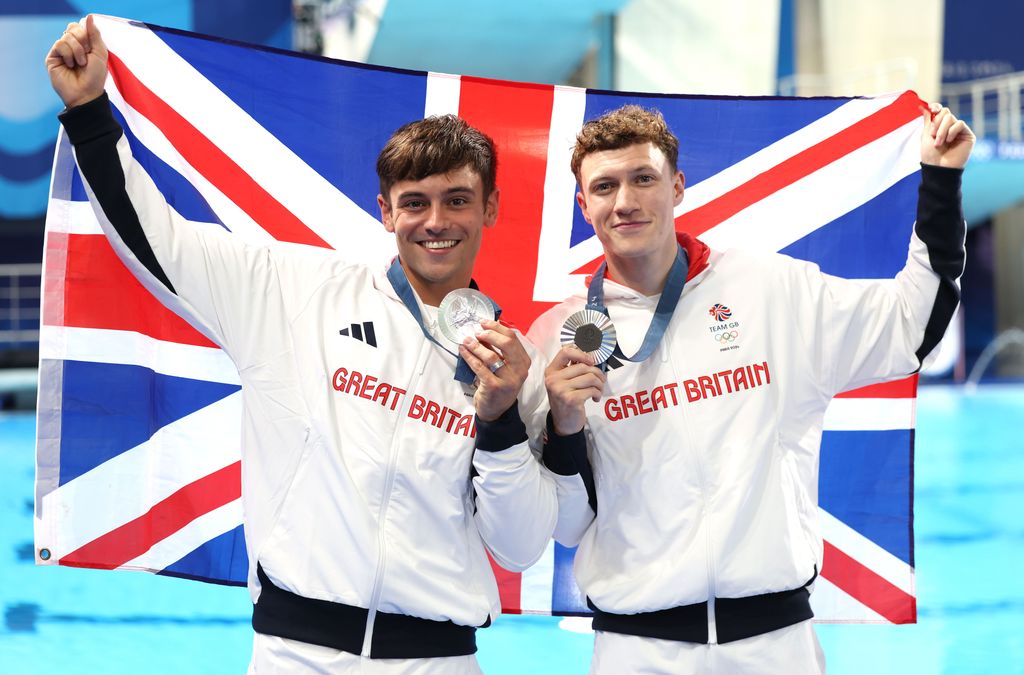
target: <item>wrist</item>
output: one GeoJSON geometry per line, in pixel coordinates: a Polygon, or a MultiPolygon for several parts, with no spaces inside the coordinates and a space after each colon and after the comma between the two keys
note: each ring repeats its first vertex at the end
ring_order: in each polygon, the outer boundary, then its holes
{"type": "Polygon", "coordinates": [[[105,93],[102,89],[98,92],[92,92],[68,99],[63,100],[65,107],[67,110],[87,104],[99,98],[105,93]]]}
{"type": "Polygon", "coordinates": [[[582,429],[574,433],[566,435],[560,435],[556,428],[553,415],[549,412],[546,425],[547,431],[542,451],[542,456],[545,466],[555,474],[566,476],[573,475],[579,472],[577,457],[586,455],[586,441],[582,429]]]}
{"type": "Polygon", "coordinates": [[[561,436],[569,436],[581,431],[585,424],[585,417],[572,409],[566,410],[553,407],[549,412],[549,431],[561,436]]]}
{"type": "Polygon", "coordinates": [[[520,416],[516,400],[502,414],[491,420],[482,418],[478,413],[476,417],[476,438],[475,447],[479,450],[490,452],[504,450],[527,440],[526,427],[520,416]]]}
{"type": "Polygon", "coordinates": [[[576,423],[570,423],[566,424],[555,419],[552,425],[552,431],[559,436],[570,436],[580,432],[584,428],[582,423],[574,424],[576,423]]]}

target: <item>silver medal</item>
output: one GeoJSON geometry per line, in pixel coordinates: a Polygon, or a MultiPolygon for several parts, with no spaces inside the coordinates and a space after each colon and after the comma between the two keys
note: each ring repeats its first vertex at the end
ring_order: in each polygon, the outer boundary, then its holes
{"type": "Polygon", "coordinates": [[[591,309],[583,309],[569,316],[564,323],[560,335],[560,341],[563,346],[573,345],[594,357],[598,365],[604,362],[613,354],[616,342],[616,334],[614,326],[609,318],[602,313],[591,309]]]}
{"type": "Polygon", "coordinates": [[[469,288],[461,288],[448,293],[441,302],[438,309],[438,325],[443,335],[450,341],[456,344],[461,344],[463,339],[468,336],[474,336],[482,330],[481,321],[494,319],[495,313],[493,304],[482,292],[469,288]]]}

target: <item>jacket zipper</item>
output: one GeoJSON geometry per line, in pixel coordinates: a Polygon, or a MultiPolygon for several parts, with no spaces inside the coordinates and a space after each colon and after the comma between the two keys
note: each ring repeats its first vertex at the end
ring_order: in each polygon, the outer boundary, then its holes
{"type": "MultiPolygon", "coordinates": [[[[708,644],[717,644],[717,630],[715,612],[716,589],[717,581],[712,551],[711,530],[709,525],[708,490],[706,473],[701,449],[696,445],[691,435],[685,406],[681,406],[681,411],[686,437],[695,457],[701,489],[701,519],[705,534],[706,552],[706,569],[708,588],[707,613],[708,637],[708,644]]],[[[670,365],[674,381],[679,381],[678,375],[668,352],[667,345],[672,343],[667,331],[663,337],[661,348],[666,350],[666,359],[670,365]]]]}
{"type": "MultiPolygon", "coordinates": [[[[399,441],[406,416],[408,403],[401,408],[389,449],[388,464],[378,518],[378,561],[374,579],[374,584],[369,604],[361,656],[370,657],[375,620],[382,591],[387,555],[385,531],[386,515],[394,485],[397,468],[397,460],[399,441]]],[[[412,378],[406,388],[406,392],[412,392],[425,368],[426,361],[429,357],[430,343],[424,339],[421,344],[421,349],[418,362],[412,378]]]]}

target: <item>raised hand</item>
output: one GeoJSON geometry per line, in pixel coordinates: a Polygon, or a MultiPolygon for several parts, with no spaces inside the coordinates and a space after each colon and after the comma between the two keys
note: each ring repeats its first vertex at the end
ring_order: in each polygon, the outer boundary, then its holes
{"type": "Polygon", "coordinates": [[[924,127],[921,143],[921,163],[951,168],[964,168],[973,149],[976,138],[974,134],[964,121],[959,119],[947,108],[933,102],[927,109],[923,108],[924,127]]]}
{"type": "Polygon", "coordinates": [[[555,432],[561,435],[570,435],[581,430],[586,422],[585,404],[588,399],[599,401],[603,393],[606,376],[594,363],[593,357],[573,346],[566,346],[559,351],[545,370],[545,381],[555,432]]]}
{"type": "Polygon", "coordinates": [[[62,36],[56,41],[47,55],[45,62],[52,86],[68,108],[88,102],[102,95],[107,74],[107,49],[94,22],[93,16],[89,15],[84,21],[69,24],[62,36]]]}
{"type": "Polygon", "coordinates": [[[492,421],[498,418],[515,403],[529,371],[531,360],[525,349],[512,329],[496,321],[481,321],[483,331],[474,338],[467,338],[459,348],[460,354],[477,376],[479,382],[474,398],[476,413],[481,420],[492,421]]]}

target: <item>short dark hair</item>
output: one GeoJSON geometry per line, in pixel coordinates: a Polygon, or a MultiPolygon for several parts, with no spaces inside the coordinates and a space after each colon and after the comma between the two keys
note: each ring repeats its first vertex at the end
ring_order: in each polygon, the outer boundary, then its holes
{"type": "Polygon", "coordinates": [[[602,151],[620,149],[634,144],[650,142],[661,150],[673,170],[677,169],[679,140],[669,129],[660,111],[630,104],[608,112],[593,120],[586,122],[577,136],[573,154],[571,160],[571,168],[578,182],[581,181],[580,170],[584,157],[589,154],[602,151]]]}
{"type": "Polygon", "coordinates": [[[481,177],[485,200],[494,191],[496,183],[497,156],[493,140],[455,115],[448,114],[439,116],[433,116],[405,124],[394,132],[378,156],[376,168],[380,183],[380,193],[386,201],[390,200],[390,190],[395,183],[406,180],[421,180],[431,175],[442,174],[468,166],[481,177]]]}

